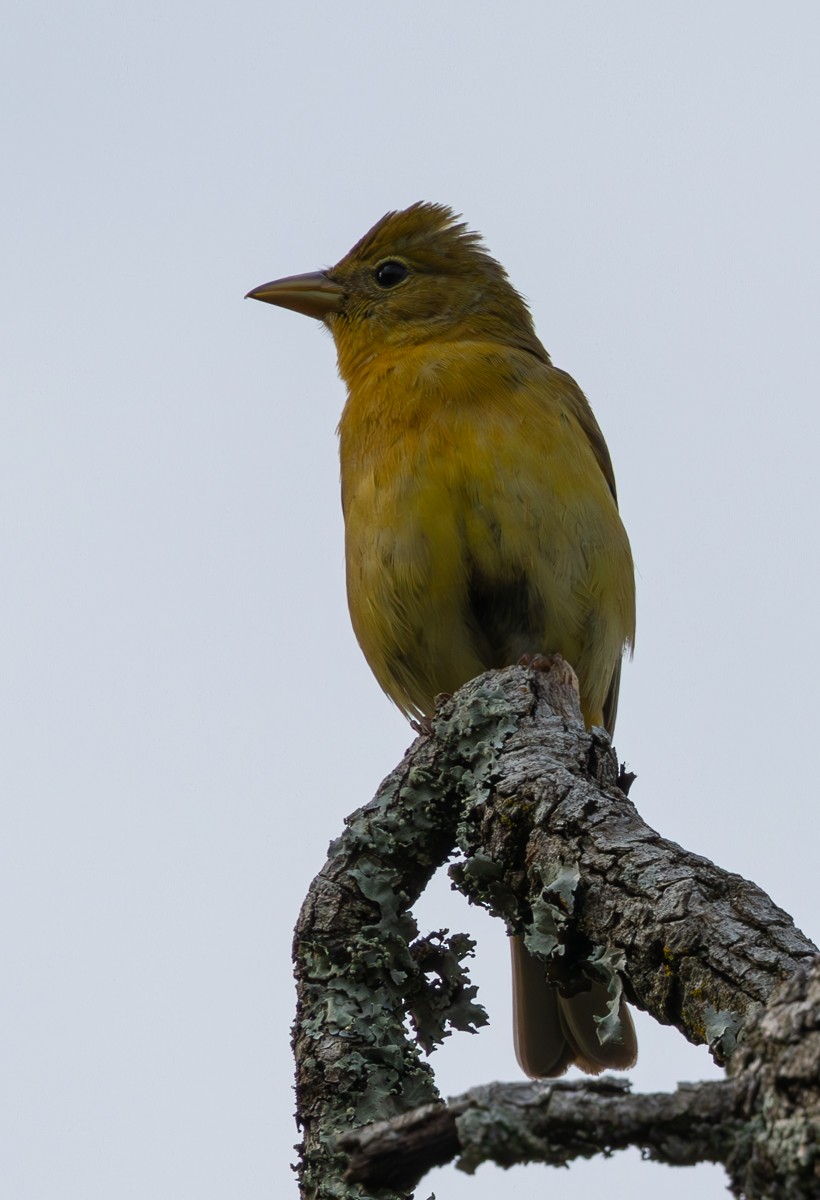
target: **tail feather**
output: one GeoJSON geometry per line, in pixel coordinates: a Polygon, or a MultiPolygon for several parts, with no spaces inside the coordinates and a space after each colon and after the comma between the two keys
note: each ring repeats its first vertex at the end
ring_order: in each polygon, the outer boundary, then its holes
{"type": "Polygon", "coordinates": [[[513,977],[514,1040],[516,1057],[524,1073],[532,1078],[552,1078],[562,1074],[573,1064],[588,1074],[598,1074],[605,1069],[624,1070],[634,1065],[637,1059],[637,1040],[631,1016],[625,1001],[621,1002],[619,1013],[623,1040],[602,1045],[598,1039],[596,1017],[606,1017],[610,998],[605,985],[593,983],[590,989],[571,997],[562,996],[547,980],[544,964],[529,953],[520,937],[512,937],[511,941],[513,977]]]}

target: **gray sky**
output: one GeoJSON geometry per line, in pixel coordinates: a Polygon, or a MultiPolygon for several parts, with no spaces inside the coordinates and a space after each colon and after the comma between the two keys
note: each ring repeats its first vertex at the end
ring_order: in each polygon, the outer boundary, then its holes
{"type": "MultiPolygon", "coordinates": [[[[622,687],[617,747],[639,776],[632,798],[662,833],[759,882],[817,940],[815,721],[817,678],[818,413],[815,357],[820,275],[816,3],[490,3],[209,4],[151,0],[126,8],[90,2],[82,6],[10,3],[4,22],[2,327],[3,660],[0,1007],[0,1126],[5,1194],[18,1200],[265,1199],[291,1188],[290,933],[302,898],[345,814],[367,800],[411,737],[372,679],[350,632],[345,601],[335,428],[344,398],[330,339],[308,319],[241,300],[263,280],[333,263],[387,209],[429,198],[462,211],[530,300],[542,341],[587,392],[611,449],[638,570],[638,641],[622,687]]],[[[494,1023],[478,1037],[454,1036],[434,1061],[446,1094],[494,1078],[514,1078],[504,932],[439,885],[422,904],[422,924],[472,930],[481,940],[474,973],[494,1023]]],[[[635,1153],[549,1175],[534,1166],[504,1178],[519,1197],[587,1198],[596,1179],[633,1198],[724,1195],[720,1170],[671,1171],[641,1163],[635,1153]]],[[[715,1072],[705,1052],[644,1020],[636,1087],[660,1088],[715,1072]]],[[[439,1172],[419,1194],[478,1198],[496,1193],[497,1175],[487,1167],[474,1179],[439,1172]]]]}

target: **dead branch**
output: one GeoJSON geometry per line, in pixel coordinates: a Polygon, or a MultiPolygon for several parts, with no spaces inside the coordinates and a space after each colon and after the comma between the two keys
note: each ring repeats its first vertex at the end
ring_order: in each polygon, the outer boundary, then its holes
{"type": "Polygon", "coordinates": [[[772,1146],[758,1082],[774,1087],[781,1068],[752,1038],[776,1010],[790,1015],[778,1045],[794,1050],[792,1007],[764,1008],[783,980],[814,979],[806,968],[817,950],[760,888],[661,837],[643,822],[619,785],[619,768],[605,732],[584,730],[570,672],[510,669],[481,676],[441,706],[431,736],[420,736],[368,806],[353,814],[306,898],[293,942],[299,1002],[293,1041],[297,1060],[298,1119],[304,1131],[301,1183],[305,1197],[364,1197],[379,1177],[379,1200],[404,1196],[422,1161],[394,1165],[365,1186],[346,1176],[352,1129],[387,1121],[415,1111],[408,1126],[428,1130],[426,1154],[458,1156],[470,1168],[485,1158],[553,1162],[634,1143],[667,1161],[724,1161],[736,1188],[765,1178],[767,1190],[747,1190],[748,1197],[815,1195],[814,1191],[773,1191],[814,1179],[814,1115],[797,1130],[795,1112],[786,1113],[788,1153],[772,1146]],[[485,1019],[461,963],[472,947],[467,937],[420,936],[409,910],[434,871],[456,847],[464,857],[450,871],[463,892],[504,919],[545,960],[557,987],[579,989],[592,977],[609,984],[615,1014],[622,986],[629,999],[694,1042],[704,1042],[734,1071],[730,1083],[694,1085],[664,1097],[632,1096],[620,1083],[521,1085],[515,1091],[484,1089],[490,1108],[471,1093],[467,1108],[443,1108],[418,1046],[431,1050],[448,1026],[473,1029],[485,1019]],[[702,1122],[697,1107],[720,1107],[725,1119],[702,1122]],[[403,1022],[409,1013],[417,1036],[410,1039],[403,1022]],[[750,1159],[766,1165],[750,1176],[750,1159]],[[651,1110],[660,1129],[650,1138],[651,1110]]]}

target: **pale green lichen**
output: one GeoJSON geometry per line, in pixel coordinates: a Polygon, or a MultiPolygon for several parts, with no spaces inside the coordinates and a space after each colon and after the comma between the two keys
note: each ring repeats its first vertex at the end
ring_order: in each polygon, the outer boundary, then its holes
{"type": "Polygon", "coordinates": [[[466,935],[439,931],[421,938],[409,907],[431,874],[455,844],[457,819],[464,821],[490,791],[500,746],[518,723],[509,711],[509,698],[490,676],[475,691],[467,707],[445,708],[436,718],[437,758],[389,776],[373,801],[348,819],[345,833],[331,845],[328,870],[341,912],[348,908],[348,920],[328,928],[314,922],[297,943],[302,1008],[295,1038],[299,1047],[301,1101],[308,1121],[302,1184],[308,1195],[349,1200],[361,1192],[339,1182],[340,1160],[332,1140],[338,1132],[431,1102],[437,1098],[432,1072],[420,1057],[421,1049],[429,1054],[453,1028],[473,1032],[487,1021],[464,963],[472,955],[473,943],[466,935]],[[362,899],[343,900],[345,879],[353,881],[362,899]],[[417,1040],[408,1039],[403,1021],[410,1016],[417,1040]],[[348,864],[342,876],[334,863],[348,864]]]}
{"type": "Polygon", "coordinates": [[[565,912],[569,914],[573,913],[576,892],[581,877],[578,862],[566,862],[558,860],[539,866],[538,873],[542,883],[545,894],[556,896],[563,906],[565,912]]]}
{"type": "Polygon", "coordinates": [[[620,1016],[624,990],[622,973],[626,964],[624,951],[595,945],[587,958],[587,964],[593,975],[605,984],[610,998],[607,1005],[608,1011],[605,1017],[594,1015],[599,1042],[604,1046],[613,1043],[621,1044],[625,1039],[620,1016]]]}
{"type": "Polygon", "coordinates": [[[710,1005],[705,1005],[703,1012],[703,1020],[705,1039],[712,1051],[719,1055],[720,1060],[725,1060],[731,1058],[737,1044],[737,1038],[743,1023],[740,1017],[736,1014],[726,1010],[717,1011],[710,1005]]]}
{"type": "Polygon", "coordinates": [[[547,961],[553,957],[564,953],[563,939],[568,915],[573,912],[575,893],[580,877],[577,864],[558,861],[540,865],[537,871],[544,887],[532,904],[532,921],[524,936],[526,946],[533,953],[547,961]]]}
{"type": "Polygon", "coordinates": [[[474,956],[475,942],[465,934],[457,933],[447,937],[448,930],[439,930],[419,939],[409,949],[419,969],[414,988],[408,989],[407,1006],[419,1043],[428,1054],[450,1034],[452,1029],[474,1033],[489,1020],[485,1010],[474,1000],[478,989],[470,982],[468,973],[463,964],[465,958],[474,956]]]}
{"type": "Polygon", "coordinates": [[[449,874],[455,887],[465,895],[470,902],[483,906],[496,915],[504,918],[512,924],[518,919],[520,906],[516,895],[506,884],[501,867],[487,855],[475,853],[463,861],[453,864],[449,869],[449,874]]]}

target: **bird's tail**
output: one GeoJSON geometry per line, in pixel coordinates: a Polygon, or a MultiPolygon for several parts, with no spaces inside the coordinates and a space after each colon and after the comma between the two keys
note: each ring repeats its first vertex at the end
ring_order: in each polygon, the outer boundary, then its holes
{"type": "Polygon", "coordinates": [[[547,981],[544,964],[528,952],[521,937],[511,937],[513,981],[514,1042],[517,1060],[525,1074],[532,1078],[558,1077],[572,1064],[586,1073],[596,1075],[607,1069],[624,1070],[633,1066],[637,1059],[637,1037],[628,1007],[622,999],[620,1006],[621,1039],[602,1045],[598,1037],[596,1018],[607,1016],[610,997],[605,985],[593,982],[589,990],[567,997],[561,995],[556,987],[547,981]]]}

